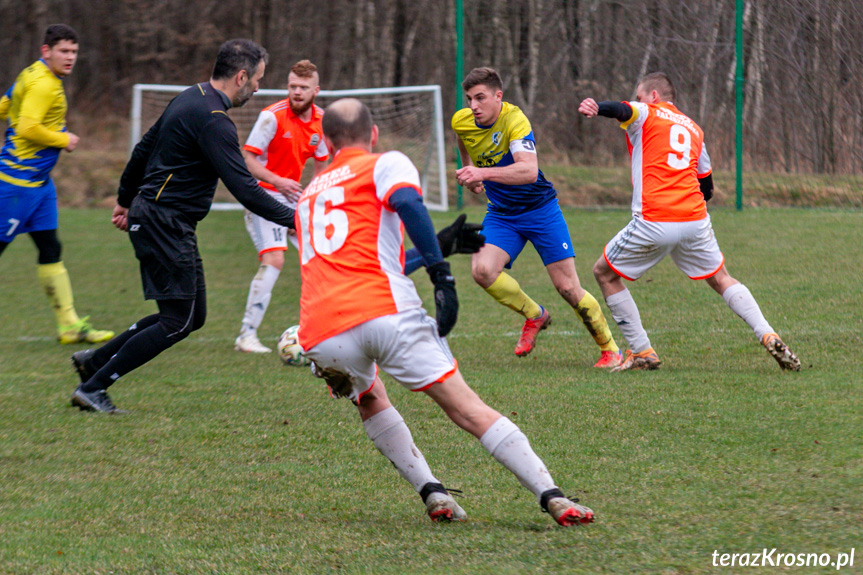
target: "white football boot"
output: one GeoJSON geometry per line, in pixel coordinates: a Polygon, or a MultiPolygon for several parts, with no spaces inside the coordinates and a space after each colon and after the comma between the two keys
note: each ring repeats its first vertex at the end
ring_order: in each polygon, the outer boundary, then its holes
{"type": "Polygon", "coordinates": [[[273,350],[265,346],[261,343],[255,333],[238,336],[235,341],[234,350],[249,353],[271,353],[273,350]]]}

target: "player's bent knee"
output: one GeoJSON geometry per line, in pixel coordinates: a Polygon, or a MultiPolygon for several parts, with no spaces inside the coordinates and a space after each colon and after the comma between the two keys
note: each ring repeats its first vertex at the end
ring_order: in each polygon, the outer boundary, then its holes
{"type": "Polygon", "coordinates": [[[608,267],[603,258],[599,258],[594,264],[592,269],[594,277],[598,281],[605,276],[605,274],[608,269],[608,267]]]}
{"type": "Polygon", "coordinates": [[[281,271],[283,268],[285,259],[284,256],[284,251],[278,250],[275,251],[267,252],[262,255],[261,260],[261,264],[270,266],[275,268],[281,271]]]}
{"type": "Polygon", "coordinates": [[[482,264],[478,264],[473,266],[472,267],[472,275],[475,282],[485,289],[491,286],[500,274],[500,270],[494,270],[487,266],[482,264]]]}

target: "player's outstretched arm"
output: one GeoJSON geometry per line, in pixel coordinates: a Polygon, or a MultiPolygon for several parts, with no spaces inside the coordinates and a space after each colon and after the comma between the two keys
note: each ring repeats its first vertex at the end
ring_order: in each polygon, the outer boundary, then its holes
{"type": "Polygon", "coordinates": [[[607,101],[597,102],[591,98],[586,98],[579,106],[578,111],[585,116],[589,118],[600,116],[608,117],[616,119],[620,122],[625,122],[632,118],[633,114],[633,108],[628,104],[623,102],[607,101]]]}
{"type": "Polygon", "coordinates": [[[454,278],[451,273],[449,263],[444,260],[430,217],[417,190],[411,187],[404,187],[396,190],[390,195],[388,202],[391,208],[395,210],[404,224],[406,231],[426,263],[430,278],[435,287],[435,304],[439,335],[443,337],[453,328],[457,320],[458,302],[454,278]]]}
{"type": "MultiPolygon", "coordinates": [[[[470,254],[475,253],[485,244],[485,237],[481,232],[483,224],[467,223],[465,214],[460,214],[454,222],[437,233],[437,240],[444,258],[454,253],[470,254]]],[[[418,248],[413,248],[405,253],[405,268],[404,272],[407,276],[426,264],[418,248]]]]}
{"type": "Polygon", "coordinates": [[[249,171],[258,181],[265,182],[271,185],[280,193],[289,199],[296,200],[302,192],[302,188],[299,183],[291,179],[282,177],[269,170],[257,159],[257,155],[246,149],[242,149],[242,155],[244,160],[249,171]]]}
{"type": "Polygon", "coordinates": [[[278,202],[259,186],[257,181],[249,171],[238,146],[236,128],[232,121],[225,116],[217,115],[217,120],[209,123],[199,139],[201,143],[201,150],[232,195],[248,210],[268,220],[291,229],[295,228],[294,219],[294,211],[278,202]]]}

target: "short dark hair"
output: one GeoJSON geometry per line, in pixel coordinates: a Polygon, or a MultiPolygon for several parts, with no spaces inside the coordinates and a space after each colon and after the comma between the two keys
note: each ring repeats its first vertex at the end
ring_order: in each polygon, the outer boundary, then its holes
{"type": "Polygon", "coordinates": [[[49,26],[46,30],[44,35],[43,44],[49,46],[47,47],[52,48],[61,41],[66,40],[75,43],[79,43],[76,31],[69,26],[62,24],[55,24],[49,26]]]}
{"type": "Polygon", "coordinates": [[[337,150],[348,145],[365,142],[370,138],[373,124],[371,113],[368,107],[360,101],[352,98],[347,98],[334,101],[326,108],[322,121],[322,127],[324,135],[331,140],[337,150]]]}
{"type": "Polygon", "coordinates": [[[641,79],[638,85],[648,92],[656,90],[661,99],[668,102],[674,102],[676,99],[676,91],[672,82],[667,74],[660,72],[655,72],[646,75],[641,79]]]}
{"type": "Polygon", "coordinates": [[[266,64],[268,60],[268,53],[262,46],[248,39],[234,39],[226,42],[221,46],[215,63],[212,75],[212,80],[218,80],[231,78],[244,69],[251,77],[262,60],[266,64]]]}
{"type": "Polygon", "coordinates": [[[478,85],[484,85],[492,89],[492,91],[502,91],[503,87],[501,79],[497,71],[489,67],[481,67],[472,69],[464,79],[462,83],[462,89],[466,92],[478,85]]]}

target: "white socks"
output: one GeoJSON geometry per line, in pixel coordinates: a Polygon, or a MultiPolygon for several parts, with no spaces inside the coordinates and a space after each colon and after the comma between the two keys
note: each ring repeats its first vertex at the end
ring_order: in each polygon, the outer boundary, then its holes
{"type": "Polygon", "coordinates": [[[364,421],[363,425],[367,434],[381,453],[391,461],[403,478],[409,482],[418,493],[426,483],[440,483],[433,475],[423,455],[413,442],[411,433],[400,414],[393,406],[378,413],[364,421]]]}
{"type": "MultiPolygon", "coordinates": [[[[440,483],[432,473],[422,454],[413,442],[411,434],[402,417],[393,406],[376,414],[363,422],[366,433],[381,453],[391,461],[401,475],[418,493],[428,483],[440,483]]],[[[480,438],[481,445],[499,462],[517,477],[519,482],[539,498],[543,492],[556,487],[545,465],[532,449],[527,438],[514,423],[505,417],[500,417],[480,438]]]]}
{"type": "Polygon", "coordinates": [[[774,331],[763,315],[756,301],[746,286],[740,283],[733,285],[725,290],[722,295],[723,298],[729,307],[751,327],[760,342],[766,333],[773,333],[774,331]]]}
{"type": "Polygon", "coordinates": [[[648,337],[642,325],[638,309],[628,289],[621,291],[605,298],[613,319],[621,330],[630,349],[634,353],[640,353],[652,347],[648,337]]]}
{"type": "Polygon", "coordinates": [[[280,274],[280,270],[275,267],[262,264],[251,282],[246,308],[240,334],[245,335],[256,332],[264,316],[271,298],[273,288],[280,274]]]}
{"type": "Polygon", "coordinates": [[[534,453],[527,438],[515,424],[505,417],[501,417],[486,431],[480,439],[482,446],[499,462],[515,475],[521,484],[535,494],[538,499],[543,492],[556,487],[549,473],[541,459],[534,453]]]}

